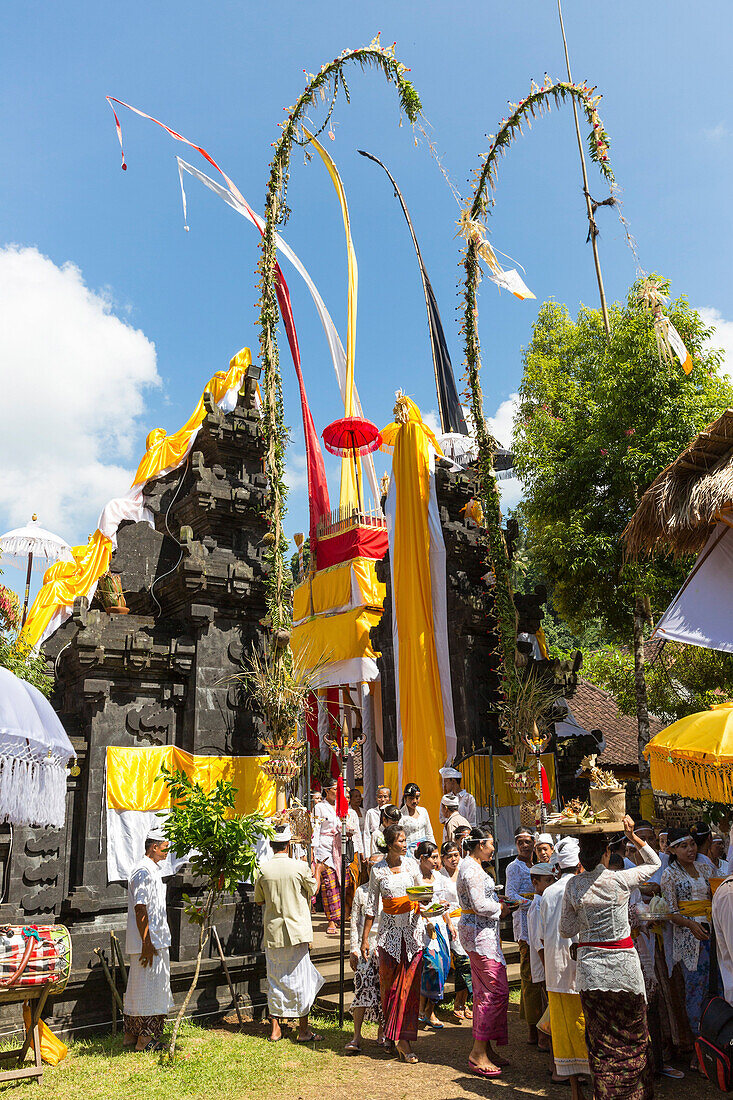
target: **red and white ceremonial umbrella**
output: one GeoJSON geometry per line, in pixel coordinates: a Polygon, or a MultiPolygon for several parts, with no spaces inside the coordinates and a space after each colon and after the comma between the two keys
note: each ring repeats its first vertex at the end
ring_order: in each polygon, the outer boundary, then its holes
{"type": "Polygon", "coordinates": [[[359,510],[361,513],[362,507],[357,462],[357,456],[364,456],[377,450],[382,442],[381,433],[374,423],[362,417],[351,416],[341,418],[326,427],[321,435],[328,452],[343,458],[353,456],[359,510]]]}

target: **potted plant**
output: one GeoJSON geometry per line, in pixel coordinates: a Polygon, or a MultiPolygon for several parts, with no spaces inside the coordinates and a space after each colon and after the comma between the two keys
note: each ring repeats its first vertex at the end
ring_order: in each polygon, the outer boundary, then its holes
{"type": "Polygon", "coordinates": [[[198,981],[203,954],[211,932],[214,914],[224,894],[235,893],[240,882],[253,878],[258,870],[256,847],[259,837],[272,835],[272,827],[262,814],[236,815],[234,811],[237,789],[228,781],[219,780],[213,790],[207,793],[199,783],[193,781],[180,771],[172,772],[162,765],[160,777],[168,788],[171,796],[171,809],[163,824],[165,834],[175,852],[179,854],[193,852],[189,861],[193,875],[204,883],[203,902],[196,903],[184,893],[185,912],[190,922],[199,926],[198,950],[192,982],[175,1021],[168,1052],[169,1059],[173,1059],[179,1029],[198,981]]]}
{"type": "Polygon", "coordinates": [[[626,812],[626,796],[625,785],[619,781],[613,773],[597,766],[597,754],[592,754],[584,757],[579,768],[589,775],[591,783],[589,793],[590,806],[596,815],[605,812],[609,821],[622,821],[626,812]]]}

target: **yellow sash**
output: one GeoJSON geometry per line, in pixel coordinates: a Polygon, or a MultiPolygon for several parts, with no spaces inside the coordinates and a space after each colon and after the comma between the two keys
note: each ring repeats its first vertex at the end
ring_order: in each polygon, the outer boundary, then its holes
{"type": "Polygon", "coordinates": [[[693,917],[704,917],[708,920],[712,920],[712,904],[710,899],[704,900],[695,900],[683,901],[679,903],[679,910],[682,915],[693,917]]]}

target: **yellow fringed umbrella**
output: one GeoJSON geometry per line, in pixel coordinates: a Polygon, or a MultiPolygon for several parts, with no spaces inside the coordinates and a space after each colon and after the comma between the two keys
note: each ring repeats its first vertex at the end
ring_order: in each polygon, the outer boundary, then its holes
{"type": "Polygon", "coordinates": [[[733,700],[713,706],[707,711],[686,716],[660,732],[649,742],[644,752],[650,763],[652,787],[656,790],[683,797],[726,803],[733,803],[733,700]]]}

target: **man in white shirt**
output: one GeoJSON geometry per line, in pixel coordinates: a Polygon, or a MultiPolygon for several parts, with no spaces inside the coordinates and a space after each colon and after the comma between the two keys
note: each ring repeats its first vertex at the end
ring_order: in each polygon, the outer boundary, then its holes
{"type": "Polygon", "coordinates": [[[333,779],[324,785],[322,801],[315,806],[314,813],[315,827],[312,841],[314,858],[318,866],[320,887],[325,913],[328,920],[327,935],[337,935],[341,917],[339,880],[336,869],[336,860],[334,849],[336,838],[340,833],[341,823],[335,808],[337,796],[337,780],[333,779]]]}
{"type": "Polygon", "coordinates": [[[470,830],[471,826],[467,819],[460,814],[459,809],[459,800],[457,795],[453,794],[447,794],[442,797],[440,808],[440,817],[444,822],[444,842],[453,842],[455,838],[456,829],[467,828],[470,830]]]}
{"type": "MultiPolygon", "coordinates": [[[[458,807],[458,812],[473,826],[477,824],[476,802],[473,796],[467,791],[462,788],[462,776],[459,770],[448,765],[440,769],[443,784],[443,794],[456,794],[459,800],[458,807]]],[[[443,809],[441,808],[439,821],[444,824],[446,819],[443,809]]]]}
{"type": "Polygon", "coordinates": [[[724,999],[733,1006],[733,876],[727,878],[715,891],[712,902],[712,916],[715,933],[719,968],[723,984],[723,993],[724,999]]]}
{"type": "MultiPolygon", "coordinates": [[[[555,875],[549,863],[538,863],[531,867],[531,878],[535,894],[527,911],[527,925],[531,978],[533,985],[539,987],[543,1008],[546,1007],[545,980],[545,970],[542,954],[543,947],[540,935],[540,905],[542,896],[545,890],[556,881],[555,875]]],[[[548,1037],[537,1030],[538,1049],[546,1051],[550,1049],[548,1037]]]]}
{"type": "Polygon", "coordinates": [[[541,995],[534,987],[532,982],[528,940],[527,913],[534,890],[530,873],[535,841],[534,832],[520,826],[515,833],[516,858],[506,866],[506,899],[513,909],[513,923],[514,937],[519,946],[521,987],[520,1008],[520,1018],[526,1021],[528,1028],[528,1041],[532,1046],[538,1043],[537,1025],[544,1011],[541,995]]]}
{"type": "Polygon", "coordinates": [[[363,838],[363,852],[368,859],[372,852],[372,844],[373,836],[379,831],[381,810],[392,801],[391,789],[384,785],[377,788],[377,806],[369,809],[364,813],[363,838]]]}
{"type": "Polygon", "coordinates": [[[576,964],[569,953],[572,940],[559,935],[559,927],[565,891],[570,877],[577,872],[579,861],[579,846],[577,840],[568,836],[557,843],[550,865],[561,873],[559,880],[545,889],[540,905],[539,936],[542,943],[546,986],[550,1012],[550,1022],[556,1078],[570,1079],[573,1100],[583,1100],[580,1076],[590,1074],[585,1041],[585,1024],[580,997],[576,985],[576,964]]]}
{"type": "Polygon", "coordinates": [[[162,829],[150,831],[145,842],[145,854],[130,873],[128,887],[128,908],[126,938],[126,950],[130,960],[129,974],[124,1000],[124,1046],[138,1050],[153,1049],[160,1040],[167,1015],[172,1006],[169,951],[171,937],[166,912],[166,889],[159,866],[168,854],[169,844],[162,829]]]}

